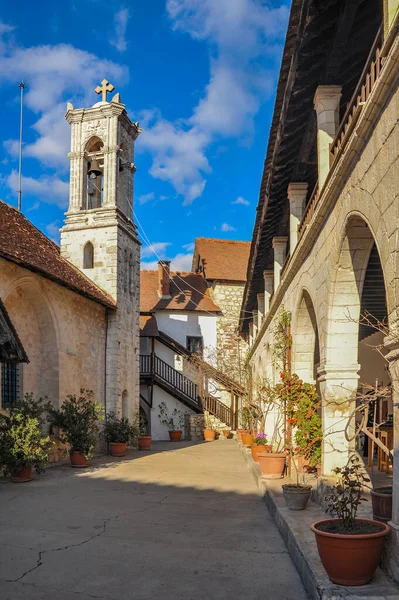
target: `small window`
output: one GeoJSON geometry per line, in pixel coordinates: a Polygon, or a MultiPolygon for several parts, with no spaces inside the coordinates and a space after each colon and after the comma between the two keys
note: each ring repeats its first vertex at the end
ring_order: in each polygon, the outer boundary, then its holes
{"type": "Polygon", "coordinates": [[[87,242],[84,248],[83,267],[85,269],[92,269],[94,266],[94,248],[91,242],[87,242]]]}
{"type": "Polygon", "coordinates": [[[199,336],[187,336],[187,348],[191,353],[196,354],[200,356],[202,356],[203,352],[203,338],[199,336]]]}
{"type": "Polygon", "coordinates": [[[19,389],[18,365],[14,363],[3,363],[1,366],[1,406],[4,410],[8,408],[17,402],[19,389]]]}

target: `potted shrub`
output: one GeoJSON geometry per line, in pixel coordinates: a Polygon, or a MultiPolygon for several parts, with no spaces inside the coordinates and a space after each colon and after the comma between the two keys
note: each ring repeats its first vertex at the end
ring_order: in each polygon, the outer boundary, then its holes
{"type": "Polygon", "coordinates": [[[363,482],[370,480],[362,474],[363,467],[357,457],[352,457],[345,468],[336,468],[335,472],[340,476],[340,480],[333,488],[331,494],[327,495],[328,511],[333,516],[337,517],[316,522],[310,527],[315,534],[320,557],[330,579],[333,583],[349,586],[359,586],[369,583],[380,561],[385,539],[390,530],[387,524],[374,520],[356,518],[358,508],[363,500],[363,482]]]}
{"type": "Polygon", "coordinates": [[[92,391],[81,389],[79,396],[69,394],[59,410],[51,409],[50,420],[52,424],[60,429],[58,436],[61,442],[70,444],[70,454],[71,466],[77,468],[83,468],[88,466],[88,459],[92,456],[98,437],[98,424],[99,420],[103,419],[103,407],[94,401],[94,395],[92,391]]]}
{"type": "Polygon", "coordinates": [[[207,441],[214,441],[216,437],[216,430],[215,430],[209,426],[207,428],[203,430],[204,440],[207,441]]]}
{"type": "Polygon", "coordinates": [[[254,440],[254,435],[251,433],[243,433],[241,437],[241,440],[244,446],[250,447],[254,440]]]}
{"type": "Polygon", "coordinates": [[[137,429],[134,425],[130,424],[129,420],[125,417],[118,418],[114,411],[106,415],[103,431],[104,437],[109,446],[110,455],[117,457],[121,457],[125,456],[128,444],[134,444],[137,436],[137,429]]]}
{"type": "Polygon", "coordinates": [[[182,436],[185,419],[185,415],[182,411],[175,407],[170,418],[167,407],[165,402],[161,402],[159,406],[159,417],[161,424],[165,425],[168,429],[169,436],[171,441],[180,441],[182,436]]]}
{"type": "Polygon", "coordinates": [[[224,429],[223,432],[224,437],[226,438],[230,438],[231,432],[232,431],[228,429],[224,429]]]}
{"type": "Polygon", "coordinates": [[[283,477],[285,468],[286,458],[286,452],[266,452],[258,453],[258,461],[261,469],[262,477],[266,479],[279,479],[283,477]]]}
{"type": "Polygon", "coordinates": [[[44,412],[49,408],[49,403],[43,403],[43,399],[35,400],[32,394],[25,394],[24,399],[9,408],[6,414],[0,414],[0,462],[6,475],[11,475],[12,482],[26,482],[31,480],[32,467],[39,474],[45,470],[44,468],[48,461],[51,439],[47,436],[43,436],[42,431],[44,424],[44,412]]]}
{"type": "Polygon", "coordinates": [[[254,461],[259,462],[258,457],[258,453],[264,453],[272,451],[272,446],[268,443],[267,434],[265,433],[258,433],[253,440],[253,442],[251,445],[251,451],[254,461]]]}
{"type": "Polygon", "coordinates": [[[381,487],[371,490],[371,494],[373,511],[373,519],[380,522],[387,523],[391,520],[392,516],[392,485],[390,486],[381,487]]]}
{"type": "Polygon", "coordinates": [[[238,429],[237,432],[238,441],[242,442],[242,435],[250,432],[249,431],[248,429],[238,429]]]}
{"type": "Polygon", "coordinates": [[[290,449],[291,455],[291,467],[293,466],[296,472],[296,483],[283,484],[282,486],[284,499],[289,509],[295,511],[304,510],[309,500],[312,490],[312,486],[305,484],[304,478],[304,474],[302,474],[303,478],[303,483],[300,483],[299,478],[299,469],[298,462],[299,456],[294,454],[297,448],[293,449],[290,449]]]}
{"type": "Polygon", "coordinates": [[[139,435],[137,439],[138,447],[139,450],[151,450],[152,436],[148,434],[148,420],[146,414],[140,408],[139,421],[139,435]]]}

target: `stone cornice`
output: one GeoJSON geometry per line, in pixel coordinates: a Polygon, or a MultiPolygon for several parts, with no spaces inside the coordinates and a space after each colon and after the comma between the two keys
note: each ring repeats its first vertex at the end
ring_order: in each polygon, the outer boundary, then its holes
{"type": "MultiPolygon", "coordinates": [[[[319,200],[312,219],[298,243],[286,266],[279,286],[273,296],[268,313],[249,351],[247,361],[251,359],[268,327],[277,311],[289,286],[308,255],[311,251],[318,236],[323,228],[329,212],[337,200],[347,177],[367,144],[370,131],[372,131],[379,116],[384,107],[393,87],[399,78],[399,38],[397,38],[385,60],[381,73],[359,118],[357,126],[339,159],[330,171],[320,193],[319,200]]],[[[384,54],[384,47],[381,53],[384,54]]]]}
{"type": "Polygon", "coordinates": [[[89,108],[71,109],[69,106],[65,116],[66,120],[70,124],[85,122],[114,117],[119,117],[124,127],[135,140],[141,132],[138,122],[132,122],[127,115],[124,105],[113,102],[89,108]]]}

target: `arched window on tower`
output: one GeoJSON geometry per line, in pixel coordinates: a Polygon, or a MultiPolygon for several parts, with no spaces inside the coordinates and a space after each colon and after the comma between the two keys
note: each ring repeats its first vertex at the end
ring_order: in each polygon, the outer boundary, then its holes
{"type": "Polygon", "coordinates": [[[88,142],[85,149],[87,161],[87,199],[85,209],[89,210],[101,207],[103,200],[103,167],[104,163],[103,142],[97,137],[93,137],[88,142]]]}
{"type": "Polygon", "coordinates": [[[87,242],[84,247],[83,262],[83,268],[86,269],[92,269],[94,266],[94,248],[92,243],[91,242],[87,242]]]}

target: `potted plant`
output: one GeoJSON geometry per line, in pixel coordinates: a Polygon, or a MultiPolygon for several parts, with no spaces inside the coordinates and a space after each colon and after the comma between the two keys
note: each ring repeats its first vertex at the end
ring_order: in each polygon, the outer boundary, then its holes
{"type": "Polygon", "coordinates": [[[268,479],[279,479],[283,477],[286,464],[286,452],[265,452],[263,453],[258,453],[258,460],[263,478],[268,479]]]}
{"type": "Polygon", "coordinates": [[[300,457],[296,453],[298,449],[296,448],[290,448],[291,458],[291,468],[294,467],[296,474],[296,483],[282,484],[283,496],[289,510],[298,511],[305,509],[310,497],[313,487],[305,483],[304,475],[302,472],[303,483],[300,483],[299,478],[299,472],[298,460],[300,457]]]}
{"type": "Polygon", "coordinates": [[[216,437],[216,430],[212,428],[212,427],[208,425],[206,429],[203,430],[204,440],[207,441],[214,441],[216,437]]]}
{"type": "Polygon", "coordinates": [[[241,442],[242,442],[242,435],[250,432],[249,431],[248,429],[237,429],[237,433],[238,441],[241,442]]]}
{"type": "Polygon", "coordinates": [[[110,455],[117,457],[123,457],[126,453],[128,443],[134,444],[137,436],[137,428],[129,422],[128,418],[124,417],[118,418],[114,411],[106,415],[103,431],[103,435],[109,446],[110,455]]]}
{"type": "Polygon", "coordinates": [[[141,408],[138,419],[139,425],[139,435],[137,439],[138,446],[139,450],[151,450],[152,436],[148,434],[148,420],[146,415],[141,408]]]}
{"type": "Polygon", "coordinates": [[[272,452],[272,446],[268,443],[267,434],[265,433],[258,433],[254,438],[251,447],[251,451],[254,461],[259,462],[258,455],[260,453],[272,452]]]}
{"type": "Polygon", "coordinates": [[[11,480],[15,482],[26,482],[31,480],[32,467],[38,473],[43,472],[48,461],[51,442],[49,436],[43,436],[42,431],[45,422],[44,415],[45,411],[49,409],[49,403],[44,403],[42,399],[36,400],[32,394],[25,394],[24,399],[16,403],[8,409],[6,414],[0,414],[0,462],[6,475],[11,475],[11,480]]]}
{"type": "Polygon", "coordinates": [[[369,583],[380,561],[385,539],[390,530],[387,524],[374,520],[356,518],[357,510],[363,499],[363,482],[370,480],[362,474],[363,467],[357,457],[352,457],[346,467],[334,469],[340,479],[326,498],[328,505],[327,511],[335,518],[318,521],[310,526],[316,537],[319,554],[324,567],[331,581],[336,584],[350,586],[359,586],[369,583]]]}
{"type": "Polygon", "coordinates": [[[88,459],[92,456],[98,437],[98,424],[99,420],[103,419],[103,407],[94,401],[94,395],[92,391],[81,389],[79,396],[69,394],[59,410],[52,409],[50,415],[50,422],[55,426],[59,428],[59,438],[62,442],[70,444],[70,454],[71,466],[77,468],[83,468],[88,466],[88,459]]]}
{"type": "Polygon", "coordinates": [[[387,523],[391,520],[392,516],[392,485],[390,486],[386,486],[373,489],[370,493],[371,493],[373,513],[373,519],[380,522],[387,523]]]}
{"type": "Polygon", "coordinates": [[[169,436],[171,441],[180,441],[182,436],[185,419],[185,415],[182,411],[175,407],[170,418],[167,407],[165,402],[161,402],[159,406],[159,417],[161,424],[165,425],[168,429],[169,436]]]}
{"type": "Polygon", "coordinates": [[[51,442],[49,436],[43,437],[41,429],[41,424],[38,418],[32,417],[17,410],[12,410],[11,414],[0,414],[0,462],[6,475],[11,475],[12,482],[27,482],[31,480],[32,468],[39,474],[45,470],[44,468],[48,461],[49,449],[51,442]]]}
{"type": "Polygon", "coordinates": [[[229,437],[230,439],[231,432],[232,431],[228,429],[224,429],[223,432],[224,437],[228,439],[229,437]]]}
{"type": "Polygon", "coordinates": [[[254,440],[254,435],[251,433],[243,433],[241,437],[241,440],[244,446],[249,447],[250,447],[254,440]]]}

